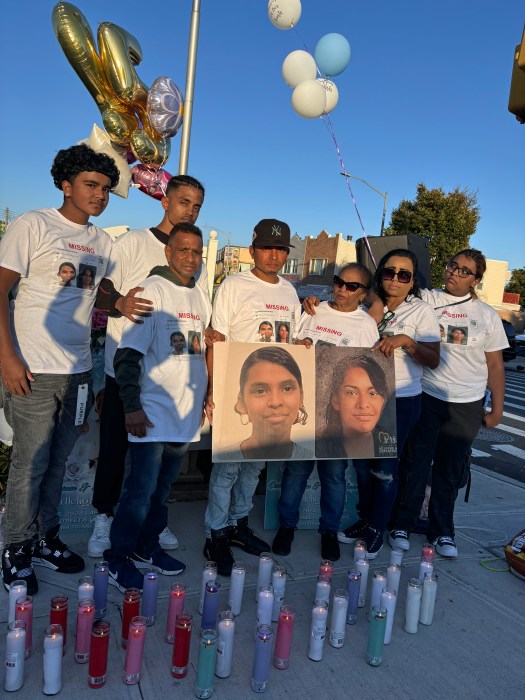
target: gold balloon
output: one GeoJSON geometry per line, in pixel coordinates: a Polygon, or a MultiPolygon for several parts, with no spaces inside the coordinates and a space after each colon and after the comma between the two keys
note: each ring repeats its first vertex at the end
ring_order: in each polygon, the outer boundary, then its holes
{"type": "Polygon", "coordinates": [[[137,130],[132,135],[130,142],[130,147],[134,155],[145,165],[156,168],[162,167],[169,158],[171,146],[169,139],[154,140],[147,134],[143,131],[137,130]]]}

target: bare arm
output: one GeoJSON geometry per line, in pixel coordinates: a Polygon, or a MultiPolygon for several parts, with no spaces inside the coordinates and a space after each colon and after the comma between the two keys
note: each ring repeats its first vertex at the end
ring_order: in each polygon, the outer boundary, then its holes
{"type": "Polygon", "coordinates": [[[29,382],[33,382],[34,378],[27,366],[17,354],[12,339],[10,324],[9,299],[9,293],[20,278],[20,274],[6,268],[0,267],[0,345],[1,373],[3,385],[12,394],[23,396],[30,392],[29,382]]]}
{"type": "Polygon", "coordinates": [[[440,342],[427,342],[417,341],[405,334],[383,337],[372,349],[374,351],[381,350],[386,357],[391,357],[396,349],[400,347],[416,360],[421,365],[434,369],[439,365],[440,357],[440,342]]]}
{"type": "Polygon", "coordinates": [[[368,313],[378,324],[382,321],[384,313],[384,306],[383,302],[378,295],[374,291],[370,289],[367,293],[364,302],[368,309],[368,313]]]}
{"type": "Polygon", "coordinates": [[[487,352],[485,354],[488,370],[488,386],[492,395],[492,407],[491,412],[486,414],[483,422],[486,427],[496,427],[500,422],[503,415],[503,407],[505,387],[505,374],[502,354],[502,350],[487,352]]]}
{"type": "MultiPolygon", "coordinates": [[[[208,382],[207,395],[205,403],[204,412],[208,419],[210,425],[212,425],[214,404],[213,399],[213,344],[206,347],[206,353],[205,357],[208,374],[208,382]]],[[[204,421],[204,415],[203,417],[203,423],[204,421]]]]}

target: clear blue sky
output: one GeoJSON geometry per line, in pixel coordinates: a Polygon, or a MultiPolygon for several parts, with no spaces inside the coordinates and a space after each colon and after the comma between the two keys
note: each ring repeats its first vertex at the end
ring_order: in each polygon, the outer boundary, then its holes
{"type": "MultiPolygon", "coordinates": [[[[316,235],[322,230],[360,237],[360,227],[340,167],[335,147],[322,119],[304,120],[291,109],[291,91],[281,79],[281,65],[287,54],[306,45],[312,52],[318,39],[330,31],[345,34],[353,50],[350,65],[336,80],[340,102],[330,117],[347,170],[388,193],[387,218],[402,199],[415,197],[417,182],[449,191],[457,186],[477,190],[482,217],[471,243],[491,258],[509,261],[510,268],[525,266],[525,204],[523,171],[525,130],[507,110],[514,45],[520,42],[524,19],[522,4],[513,0],[442,0],[432,2],[379,0],[367,3],[350,0],[302,0],[302,16],[295,32],[275,29],[267,19],[267,0],[202,0],[196,90],[188,172],[203,181],[208,192],[198,224],[218,230],[220,243],[248,244],[255,222],[264,217],[282,218],[301,236],[316,235]]],[[[94,122],[102,124],[96,105],[64,56],[51,27],[52,0],[33,2],[4,2],[0,11],[2,31],[1,53],[4,97],[1,114],[2,156],[0,206],[18,214],[28,209],[60,205],[61,198],[48,173],[56,151],[88,136],[94,122]]],[[[75,3],[87,18],[95,34],[99,22],[112,21],[137,36],[145,56],[137,72],[149,86],[158,75],[169,75],[184,92],[191,0],[157,3],[129,0],[79,0],[75,3]]],[[[114,196],[98,225],[144,227],[157,224],[161,218],[160,203],[133,189],[127,201],[114,196]]],[[[384,199],[361,183],[351,181],[367,234],[378,234],[384,199]]],[[[172,140],[172,154],[165,168],[177,174],[181,132],[172,140]]]]}

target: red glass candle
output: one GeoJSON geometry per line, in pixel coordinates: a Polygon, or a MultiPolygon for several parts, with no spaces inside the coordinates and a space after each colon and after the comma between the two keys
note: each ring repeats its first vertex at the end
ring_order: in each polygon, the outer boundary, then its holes
{"type": "Polygon", "coordinates": [[[25,595],[20,597],[16,600],[16,614],[15,619],[20,620],[25,622],[26,637],[25,652],[25,657],[26,659],[30,657],[32,652],[32,637],[33,615],[33,600],[32,596],[25,595]]]}
{"type": "Polygon", "coordinates": [[[186,586],[182,583],[175,583],[171,586],[168,612],[165,638],[168,643],[172,644],[174,643],[176,619],[178,615],[183,613],[184,609],[185,590],[186,586]]]}
{"type": "Polygon", "coordinates": [[[284,669],[288,667],[291,648],[294,622],[295,612],[294,608],[288,605],[281,606],[278,619],[278,623],[274,653],[274,666],[279,669],[284,669]]]}
{"type": "Polygon", "coordinates": [[[78,601],[77,608],[76,628],[75,651],[75,662],[83,664],[88,662],[91,642],[91,636],[95,612],[95,604],[93,599],[84,598],[78,601]]]}
{"type": "Polygon", "coordinates": [[[172,676],[176,678],[182,678],[186,676],[188,671],[190,644],[192,625],[192,615],[188,613],[181,613],[176,616],[174,645],[172,661],[172,676]]]}
{"type": "Polygon", "coordinates": [[[326,577],[326,581],[327,580],[331,582],[333,578],[334,568],[333,562],[329,560],[321,560],[319,571],[319,577],[326,577]]]}
{"type": "Polygon", "coordinates": [[[129,588],[124,593],[123,602],[122,625],[122,630],[121,643],[123,648],[127,647],[129,632],[129,626],[132,618],[138,616],[140,611],[140,591],[136,588],[129,588]]]}
{"type": "Polygon", "coordinates": [[[103,686],[106,681],[110,626],[110,621],[104,618],[94,622],[91,633],[91,642],[89,656],[88,685],[93,688],[97,688],[103,686]]]}
{"type": "Polygon", "coordinates": [[[49,621],[51,625],[57,624],[61,625],[63,633],[63,656],[66,651],[67,629],[68,603],[68,597],[65,595],[59,595],[51,598],[50,616],[49,621]]]}

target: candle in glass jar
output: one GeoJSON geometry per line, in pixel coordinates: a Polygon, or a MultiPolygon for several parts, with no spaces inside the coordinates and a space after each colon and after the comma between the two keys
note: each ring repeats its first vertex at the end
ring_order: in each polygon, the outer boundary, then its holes
{"type": "Polygon", "coordinates": [[[348,572],[347,579],[348,606],[346,624],[352,625],[356,623],[357,619],[357,610],[358,606],[361,581],[361,573],[356,571],[348,572]]]}
{"type": "Polygon", "coordinates": [[[424,576],[419,622],[425,625],[431,625],[433,620],[438,581],[438,577],[437,574],[427,574],[424,576]]]}
{"type": "Polygon", "coordinates": [[[13,580],[9,587],[8,604],[8,623],[15,621],[16,603],[17,599],[23,596],[27,595],[27,585],[26,581],[22,580],[13,580]]]}
{"type": "Polygon", "coordinates": [[[107,606],[108,585],[109,573],[109,566],[107,561],[102,561],[94,563],[94,589],[93,598],[95,602],[95,619],[103,618],[106,612],[107,606]]]}
{"type": "Polygon", "coordinates": [[[425,543],[422,548],[421,556],[421,560],[426,561],[432,563],[434,562],[435,550],[433,545],[429,543],[425,543]]]}
{"type": "Polygon", "coordinates": [[[244,588],[246,572],[246,566],[241,562],[235,562],[232,567],[230,588],[228,598],[228,605],[234,616],[238,616],[241,611],[244,588]]]}
{"type": "Polygon", "coordinates": [[[16,620],[8,623],[8,630],[6,639],[5,656],[5,674],[4,689],[11,692],[19,690],[22,687],[24,680],[26,637],[25,622],[21,620],[16,620]]]}
{"type": "Polygon", "coordinates": [[[270,585],[260,586],[259,592],[257,610],[257,624],[270,626],[273,608],[273,587],[270,585]]]}
{"type": "Polygon", "coordinates": [[[24,621],[26,634],[25,641],[25,657],[26,659],[30,657],[32,652],[32,639],[33,617],[33,600],[32,596],[24,595],[17,599],[16,604],[16,620],[24,621]]]}
{"type": "Polygon", "coordinates": [[[376,571],[373,575],[372,581],[370,601],[370,610],[375,606],[380,604],[380,599],[382,591],[386,586],[386,572],[382,571],[376,571]]]}
{"type": "Polygon", "coordinates": [[[110,628],[110,622],[106,619],[99,619],[93,623],[91,633],[91,640],[89,656],[88,679],[88,685],[93,688],[98,688],[103,686],[106,681],[110,628]]]}
{"type": "Polygon", "coordinates": [[[131,619],[130,625],[123,672],[123,682],[128,685],[132,685],[138,683],[140,676],[146,633],[146,618],[143,616],[137,616],[131,619]]]}
{"type": "Polygon", "coordinates": [[[384,644],[389,644],[391,640],[394,619],[397,602],[397,596],[393,590],[386,588],[381,592],[380,605],[384,607],[387,611],[387,618],[385,632],[384,644]]]}
{"type": "Polygon", "coordinates": [[[89,576],[84,576],[79,579],[77,594],[77,602],[78,602],[84,599],[88,599],[90,600],[94,599],[94,582],[93,577],[89,576]]]}
{"type": "Polygon", "coordinates": [[[266,692],[268,685],[272,653],[273,631],[272,627],[268,625],[262,624],[257,626],[252,671],[251,686],[253,691],[259,693],[266,692]]]}
{"type": "Polygon", "coordinates": [[[151,571],[144,574],[142,598],[141,611],[141,616],[145,617],[147,626],[154,625],[156,618],[158,591],[158,573],[151,571]]]}
{"type": "Polygon", "coordinates": [[[76,629],[75,646],[75,662],[82,664],[87,663],[89,659],[90,648],[91,644],[91,636],[95,612],[95,605],[94,600],[86,599],[81,599],[77,605],[76,629]]]}
{"type": "Polygon", "coordinates": [[[221,584],[216,581],[207,581],[201,623],[201,629],[216,629],[219,606],[219,600],[221,584]]]}
{"type": "Polygon", "coordinates": [[[273,663],[276,668],[280,669],[284,669],[288,668],[292,641],[295,612],[294,607],[287,605],[283,605],[280,610],[278,622],[274,654],[274,659],[273,663]]]}
{"type": "Polygon", "coordinates": [[[272,571],[273,567],[273,559],[270,552],[264,552],[259,555],[258,576],[256,591],[256,602],[258,602],[258,594],[262,586],[267,586],[271,584],[272,571]]]}
{"type": "Polygon", "coordinates": [[[215,581],[217,577],[217,565],[214,561],[209,561],[205,563],[203,570],[201,584],[201,589],[199,605],[199,611],[202,616],[206,586],[208,581],[215,581]]]}
{"type": "Polygon", "coordinates": [[[133,618],[139,616],[140,610],[140,589],[131,587],[133,588],[126,589],[123,595],[122,621],[121,636],[121,646],[126,649],[128,640],[130,623],[133,618]]]}
{"type": "Polygon", "coordinates": [[[205,700],[213,695],[214,687],[214,674],[216,662],[217,640],[217,632],[213,629],[202,629],[200,635],[198,661],[195,685],[195,697],[205,700]]]}
{"type": "Polygon", "coordinates": [[[387,569],[387,578],[386,587],[394,591],[395,594],[398,595],[399,585],[401,573],[401,569],[399,565],[391,564],[387,569]]]}
{"type": "Polygon", "coordinates": [[[365,606],[367,585],[369,569],[369,562],[365,559],[358,559],[355,563],[356,567],[356,571],[361,572],[360,588],[358,604],[360,608],[365,606]]]}
{"type": "Polygon", "coordinates": [[[356,562],[366,558],[366,550],[367,546],[365,540],[356,540],[354,546],[354,569],[356,569],[356,562]]]}
{"type": "Polygon", "coordinates": [[[217,651],[216,660],[215,675],[221,678],[227,678],[231,673],[233,654],[234,637],[235,627],[235,622],[233,613],[229,610],[221,612],[219,616],[218,629],[217,651]]]}
{"type": "Polygon", "coordinates": [[[333,577],[334,570],[334,566],[333,562],[327,559],[322,559],[319,570],[319,578],[324,577],[331,582],[333,577]]]}
{"type": "Polygon", "coordinates": [[[326,629],[328,613],[328,602],[323,600],[315,600],[312,612],[311,626],[309,643],[308,656],[311,660],[318,661],[322,660],[323,656],[324,642],[326,634],[326,629]]]}
{"type": "Polygon", "coordinates": [[[314,599],[317,599],[329,601],[331,592],[331,585],[330,580],[323,576],[320,576],[317,581],[316,586],[316,590],[314,599]]]}
{"type": "Polygon", "coordinates": [[[419,569],[418,578],[423,582],[425,577],[428,573],[430,576],[433,572],[433,563],[421,559],[419,569]]]}
{"type": "Polygon", "coordinates": [[[417,633],[418,623],[420,612],[422,593],[422,585],[420,580],[416,578],[411,578],[408,583],[406,603],[405,620],[405,624],[404,629],[409,633],[413,634],[417,633]]]}
{"type": "Polygon", "coordinates": [[[372,607],[367,647],[367,661],[370,666],[378,666],[382,663],[383,650],[387,617],[387,611],[385,607],[380,605],[372,607]]]}
{"type": "Polygon", "coordinates": [[[44,680],[43,689],[43,693],[47,695],[54,695],[60,692],[62,685],[62,675],[63,637],[61,625],[53,624],[46,627],[44,642],[43,667],[43,674],[44,680]]]}
{"type": "Polygon", "coordinates": [[[68,605],[68,597],[65,595],[59,595],[51,598],[50,612],[49,621],[50,625],[56,624],[62,626],[63,642],[63,652],[65,655],[67,636],[67,627],[68,605]]]}
{"type": "Polygon", "coordinates": [[[175,627],[177,615],[182,614],[184,610],[185,592],[186,586],[182,583],[178,582],[173,584],[170,589],[168,612],[165,638],[168,643],[173,644],[175,636],[175,627]]]}
{"type": "Polygon", "coordinates": [[[329,644],[335,648],[340,648],[343,646],[345,637],[345,630],[348,607],[348,595],[346,589],[336,589],[334,595],[332,603],[332,611],[330,625],[329,644]]]}
{"type": "Polygon", "coordinates": [[[389,565],[396,564],[397,566],[401,566],[403,560],[404,552],[401,548],[393,548],[390,553],[389,565]]]}
{"type": "Polygon", "coordinates": [[[188,671],[189,661],[190,645],[192,626],[192,614],[182,612],[176,616],[174,636],[174,645],[172,659],[172,668],[171,673],[173,677],[179,679],[185,677],[188,671]]]}
{"type": "Polygon", "coordinates": [[[273,601],[271,621],[277,622],[278,620],[280,608],[284,601],[286,582],[286,570],[281,566],[274,566],[272,574],[273,601]]]}

